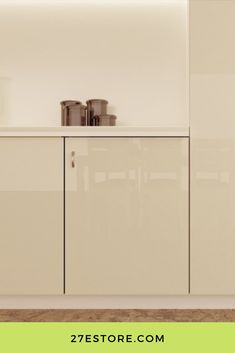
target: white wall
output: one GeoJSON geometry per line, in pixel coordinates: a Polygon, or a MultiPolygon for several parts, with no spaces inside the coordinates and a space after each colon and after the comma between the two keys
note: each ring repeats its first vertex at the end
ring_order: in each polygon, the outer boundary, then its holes
{"type": "Polygon", "coordinates": [[[91,5],[89,0],[87,5],[57,5],[50,0],[42,6],[24,5],[10,6],[7,1],[0,0],[0,125],[22,125],[51,126],[60,124],[60,101],[66,99],[78,99],[84,102],[89,98],[107,98],[110,103],[110,112],[118,115],[118,124],[125,125],[146,124],[166,126],[173,125],[188,126],[187,97],[187,0],[165,0],[143,1],[138,4],[122,1],[110,4],[91,5]]]}

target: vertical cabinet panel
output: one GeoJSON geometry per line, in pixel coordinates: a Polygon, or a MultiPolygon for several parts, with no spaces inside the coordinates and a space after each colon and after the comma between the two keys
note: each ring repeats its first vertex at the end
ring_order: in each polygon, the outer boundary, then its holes
{"type": "Polygon", "coordinates": [[[235,1],[219,1],[203,0],[203,1],[190,1],[191,55],[191,76],[190,80],[191,84],[191,182],[191,293],[203,295],[235,295],[234,271],[235,265],[235,117],[235,101],[234,97],[235,87],[235,53],[234,44],[235,22],[235,1]]]}
{"type": "Polygon", "coordinates": [[[19,294],[63,294],[63,140],[59,138],[21,138],[0,138],[0,145],[0,235],[0,294],[12,295],[19,294]]]}
{"type": "Polygon", "coordinates": [[[192,169],[191,174],[192,178],[191,185],[192,186],[191,199],[191,294],[201,294],[220,295],[235,294],[234,272],[235,264],[235,145],[234,141],[227,139],[215,140],[197,139],[192,144],[192,169]]]}
{"type": "Polygon", "coordinates": [[[94,295],[163,294],[188,294],[188,138],[66,138],[66,294],[94,295]],[[74,151],[74,168],[72,157],[74,151]]]}

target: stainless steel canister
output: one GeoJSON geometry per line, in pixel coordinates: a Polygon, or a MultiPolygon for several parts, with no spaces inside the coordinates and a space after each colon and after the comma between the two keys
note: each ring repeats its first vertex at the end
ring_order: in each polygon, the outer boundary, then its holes
{"type": "Polygon", "coordinates": [[[103,115],[99,115],[97,118],[97,125],[102,126],[115,126],[116,124],[116,118],[118,118],[114,115],[107,114],[103,115]]]}
{"type": "Polygon", "coordinates": [[[103,99],[91,99],[86,102],[87,104],[87,125],[92,125],[90,126],[97,125],[98,116],[107,114],[107,109],[108,101],[103,99]]]}
{"type": "Polygon", "coordinates": [[[62,101],[61,104],[61,122],[62,126],[85,126],[86,124],[86,106],[82,105],[82,103],[78,101],[73,101],[69,100],[71,101],[62,101]]]}

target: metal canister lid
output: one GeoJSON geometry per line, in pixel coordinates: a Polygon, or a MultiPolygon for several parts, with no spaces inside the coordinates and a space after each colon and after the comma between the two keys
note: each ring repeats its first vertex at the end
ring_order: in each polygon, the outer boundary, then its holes
{"type": "Polygon", "coordinates": [[[76,104],[80,105],[83,104],[79,101],[73,100],[66,100],[62,101],[59,103],[63,106],[78,105],[76,104]]]}
{"type": "Polygon", "coordinates": [[[103,99],[90,99],[85,102],[87,103],[92,103],[92,102],[96,103],[100,102],[109,104],[108,103],[108,101],[103,99]]]}

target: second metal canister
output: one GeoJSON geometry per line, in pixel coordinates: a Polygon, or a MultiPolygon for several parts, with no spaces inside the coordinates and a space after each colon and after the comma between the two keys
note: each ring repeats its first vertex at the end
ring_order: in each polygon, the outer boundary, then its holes
{"type": "Polygon", "coordinates": [[[78,101],[62,101],[61,104],[62,124],[62,126],[83,126],[87,125],[86,118],[86,106],[82,105],[82,103],[78,101]]]}
{"type": "Polygon", "coordinates": [[[108,101],[103,99],[91,99],[86,102],[87,104],[87,125],[96,125],[96,121],[98,116],[107,114],[107,109],[108,101]]]}

